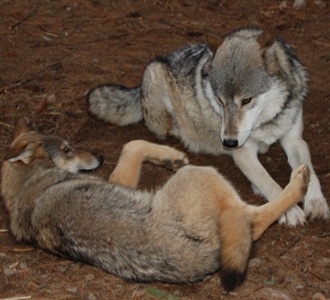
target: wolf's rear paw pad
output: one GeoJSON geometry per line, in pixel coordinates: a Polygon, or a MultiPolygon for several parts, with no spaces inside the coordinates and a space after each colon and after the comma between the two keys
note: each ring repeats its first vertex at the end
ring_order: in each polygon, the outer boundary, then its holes
{"type": "Polygon", "coordinates": [[[306,225],[307,223],[304,211],[296,205],[297,206],[294,206],[290,209],[282,216],[281,216],[279,220],[278,219],[279,224],[283,225],[294,226],[294,227],[298,225],[306,225]]]}
{"type": "Polygon", "coordinates": [[[184,156],[184,157],[177,159],[173,160],[169,159],[168,158],[163,160],[162,162],[165,167],[170,169],[174,169],[174,170],[178,169],[183,166],[188,164],[189,162],[188,158],[184,156]]]}

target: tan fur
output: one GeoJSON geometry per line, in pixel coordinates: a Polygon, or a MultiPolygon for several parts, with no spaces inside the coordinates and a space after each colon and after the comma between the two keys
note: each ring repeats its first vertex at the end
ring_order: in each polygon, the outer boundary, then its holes
{"type": "Polygon", "coordinates": [[[146,160],[155,164],[164,164],[165,166],[168,164],[175,169],[180,167],[182,163],[187,164],[188,160],[183,153],[178,152],[169,147],[158,145],[141,140],[135,140],[126,144],[123,148],[120,159],[120,162],[112,173],[109,178],[109,182],[114,183],[133,188],[137,188],[142,163],[146,160]]]}
{"type": "Polygon", "coordinates": [[[41,248],[59,255],[86,262],[127,280],[158,281],[177,283],[193,282],[219,270],[224,288],[229,291],[240,285],[244,280],[253,240],[257,239],[272,223],[288,209],[301,200],[306,191],[309,180],[309,171],[303,164],[293,171],[291,181],[280,196],[271,202],[259,207],[249,205],[243,202],[231,184],[213,168],[209,167],[186,166],[178,170],[163,187],[153,193],[136,191],[143,162],[148,161],[176,169],[188,163],[185,154],[170,147],[153,144],[142,140],[132,141],[125,145],[117,165],[108,182],[97,177],[71,172],[75,170],[96,168],[101,160],[93,154],[74,149],[67,141],[57,137],[42,135],[19,124],[15,132],[15,137],[2,168],[1,193],[10,214],[12,232],[16,239],[33,241],[41,248]]]}

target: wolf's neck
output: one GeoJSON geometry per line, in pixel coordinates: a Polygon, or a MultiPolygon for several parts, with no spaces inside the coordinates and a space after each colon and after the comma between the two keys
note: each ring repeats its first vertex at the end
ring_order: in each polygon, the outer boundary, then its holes
{"type": "Polygon", "coordinates": [[[45,175],[53,169],[51,168],[47,167],[43,161],[39,160],[36,160],[27,165],[20,162],[12,163],[5,161],[3,162],[1,184],[1,193],[4,199],[5,204],[7,209],[11,212],[15,198],[21,194],[30,193],[32,189],[34,194],[38,194],[38,191],[45,188],[48,185],[52,184],[52,178],[45,175]]]}

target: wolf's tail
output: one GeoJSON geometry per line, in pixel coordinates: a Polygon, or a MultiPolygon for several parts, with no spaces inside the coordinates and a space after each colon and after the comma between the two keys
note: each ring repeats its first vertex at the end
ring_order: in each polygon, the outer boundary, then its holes
{"type": "Polygon", "coordinates": [[[229,207],[222,212],[220,222],[220,241],[221,245],[220,252],[220,275],[222,284],[226,291],[231,291],[242,284],[245,279],[248,262],[252,247],[252,234],[251,221],[245,211],[237,209],[237,207],[229,207]]]}
{"type": "Polygon", "coordinates": [[[90,91],[87,98],[89,107],[90,114],[100,120],[122,126],[138,122],[143,119],[140,97],[140,86],[130,89],[123,86],[115,85],[102,85],[90,91]]]}

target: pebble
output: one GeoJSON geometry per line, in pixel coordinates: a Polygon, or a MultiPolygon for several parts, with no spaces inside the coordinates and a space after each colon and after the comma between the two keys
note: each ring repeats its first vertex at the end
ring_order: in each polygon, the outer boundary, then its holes
{"type": "Polygon", "coordinates": [[[304,0],[295,0],[293,4],[294,9],[295,8],[299,8],[297,9],[301,8],[305,8],[306,6],[306,1],[304,0]]]}
{"type": "Polygon", "coordinates": [[[11,276],[15,274],[17,273],[15,272],[17,272],[15,268],[5,268],[4,270],[4,274],[7,276],[11,276]]]}
{"type": "Polygon", "coordinates": [[[77,287],[72,287],[74,288],[67,288],[67,292],[68,291],[72,293],[76,293],[77,291],[77,287]]]}
{"type": "Polygon", "coordinates": [[[92,293],[90,293],[87,299],[90,300],[95,300],[98,298],[92,293]]]}
{"type": "Polygon", "coordinates": [[[312,300],[326,300],[325,296],[321,293],[317,293],[313,295],[312,300]]]}
{"type": "Polygon", "coordinates": [[[249,268],[254,268],[259,266],[264,262],[259,258],[254,258],[250,260],[249,263],[249,268]]]}
{"type": "Polygon", "coordinates": [[[85,279],[88,281],[90,281],[94,279],[95,277],[93,274],[89,274],[85,276],[85,279]]]}

